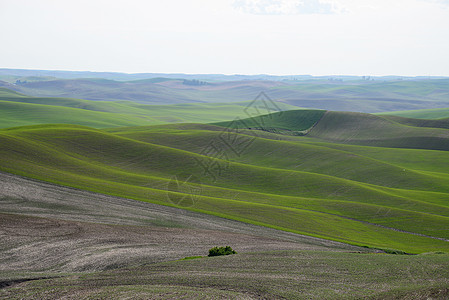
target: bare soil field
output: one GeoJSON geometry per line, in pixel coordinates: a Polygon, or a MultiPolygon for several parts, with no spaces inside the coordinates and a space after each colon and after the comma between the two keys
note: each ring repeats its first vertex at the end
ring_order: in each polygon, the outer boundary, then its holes
{"type": "Polygon", "coordinates": [[[331,250],[340,251],[361,249],[348,245],[299,235],[178,209],[82,191],[32,180],[0,172],[0,272],[26,271],[76,272],[97,271],[126,266],[181,259],[188,256],[206,255],[209,248],[219,245],[231,245],[238,253],[269,250],[331,250]]]}
{"type": "Polygon", "coordinates": [[[400,256],[394,255],[305,250],[301,251],[282,250],[277,251],[246,253],[221,257],[210,257],[150,264],[92,273],[79,273],[63,276],[23,282],[0,290],[0,298],[15,299],[411,299],[449,299],[449,263],[446,255],[434,254],[430,255],[400,256]]]}
{"type": "Polygon", "coordinates": [[[449,261],[446,254],[408,255],[388,255],[344,244],[252,225],[180,209],[88,192],[41,182],[5,173],[0,174],[0,299],[341,299],[446,299],[449,295],[449,261]],[[194,256],[206,256],[209,247],[231,245],[239,254],[222,257],[183,259],[194,256]]]}

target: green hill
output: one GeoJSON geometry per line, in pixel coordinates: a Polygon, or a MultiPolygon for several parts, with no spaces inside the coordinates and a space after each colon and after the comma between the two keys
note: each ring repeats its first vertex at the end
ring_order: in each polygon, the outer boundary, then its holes
{"type": "Polygon", "coordinates": [[[404,117],[408,118],[425,119],[438,119],[449,118],[449,108],[438,108],[436,109],[425,109],[417,110],[397,111],[381,113],[379,114],[384,115],[390,115],[404,117]]]}
{"type": "Polygon", "coordinates": [[[430,120],[407,118],[389,115],[379,115],[349,112],[337,112],[317,110],[291,110],[229,122],[223,122],[213,123],[213,125],[229,128],[258,130],[286,135],[305,135],[325,141],[341,143],[384,147],[438,150],[449,150],[449,119],[430,120]]]}
{"type": "Polygon", "coordinates": [[[424,149],[439,150],[449,150],[449,132],[446,128],[446,121],[433,122],[441,128],[430,128],[432,124],[415,120],[407,120],[359,113],[337,112],[327,112],[316,126],[310,131],[308,136],[328,141],[349,144],[365,145],[382,147],[424,149]],[[425,126],[426,127],[417,127],[417,125],[425,126]]]}
{"type": "Polygon", "coordinates": [[[288,111],[280,112],[250,118],[246,118],[241,120],[229,122],[220,122],[213,124],[218,126],[237,129],[257,129],[277,133],[289,133],[293,135],[304,135],[307,131],[309,129],[320,120],[325,113],[325,110],[292,110],[288,111]]]}
{"type": "MultiPolygon", "coordinates": [[[[74,124],[98,128],[104,128],[126,126],[138,126],[186,122],[196,122],[207,123],[233,119],[237,117],[246,117],[245,108],[250,102],[242,102],[229,104],[223,103],[209,103],[162,105],[147,105],[126,101],[94,101],[66,98],[36,97],[31,97],[0,87],[0,128],[18,126],[54,123],[74,124]]],[[[290,109],[293,107],[279,102],[278,108],[283,109],[290,109]]]]}
{"type": "MultiPolygon", "coordinates": [[[[233,140],[252,142],[237,155],[234,149],[227,148],[223,141],[223,129],[213,125],[170,125],[103,130],[71,125],[46,125],[12,128],[0,130],[0,170],[88,190],[171,206],[176,206],[242,221],[368,247],[397,249],[413,253],[433,251],[449,251],[449,234],[447,230],[449,222],[449,158],[440,151],[414,150],[436,158],[442,164],[437,172],[432,171],[431,157],[428,162],[409,161],[407,166],[395,161],[396,152],[403,149],[378,148],[377,157],[369,153],[373,147],[359,147],[325,143],[320,139],[269,134],[264,137],[249,136],[252,131],[225,134],[233,140]],[[173,184],[174,175],[181,181],[192,175],[201,182],[201,188],[194,183],[188,188],[173,184]],[[206,151],[213,141],[220,154],[206,151]],[[200,196],[191,197],[192,189],[200,190],[200,196]]],[[[310,133],[326,121],[327,112],[310,133]]],[[[283,119],[284,124],[295,124],[283,119]]]]}
{"type": "Polygon", "coordinates": [[[11,90],[3,87],[0,87],[0,97],[11,97],[15,98],[20,97],[25,97],[27,96],[16,91],[11,90]]]}
{"type": "Polygon", "coordinates": [[[440,128],[449,129],[449,118],[437,119],[419,119],[388,115],[389,116],[383,116],[388,119],[401,124],[414,127],[419,127],[440,128]]]}

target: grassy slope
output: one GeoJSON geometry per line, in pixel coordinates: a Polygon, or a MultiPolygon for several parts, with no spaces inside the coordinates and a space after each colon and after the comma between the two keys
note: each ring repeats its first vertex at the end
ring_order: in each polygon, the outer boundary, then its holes
{"type": "Polygon", "coordinates": [[[47,105],[23,103],[19,103],[8,101],[0,101],[0,128],[6,128],[12,126],[19,126],[39,124],[44,124],[48,122],[55,123],[76,124],[93,127],[102,128],[121,126],[132,126],[154,124],[160,123],[155,119],[143,116],[139,117],[135,115],[120,114],[94,111],[65,107],[47,105]]]}
{"type": "MultiPolygon", "coordinates": [[[[245,102],[230,104],[210,103],[166,105],[146,105],[125,101],[114,102],[106,101],[94,101],[66,98],[48,98],[30,97],[5,89],[0,88],[0,128],[29,125],[51,123],[77,124],[97,128],[103,128],[125,126],[137,126],[185,122],[213,122],[247,116],[244,110],[245,106],[250,104],[245,102]]],[[[279,108],[284,109],[289,109],[293,106],[280,103],[279,108]]]]}
{"type": "Polygon", "coordinates": [[[392,116],[388,115],[383,117],[400,124],[415,127],[439,128],[449,129],[449,118],[439,119],[435,120],[431,119],[421,119],[409,118],[397,116],[392,116]]]}
{"type": "Polygon", "coordinates": [[[436,109],[427,109],[417,110],[397,111],[381,113],[379,114],[384,115],[388,115],[404,117],[408,118],[425,119],[438,119],[449,118],[449,108],[438,108],[436,109]]]}
{"type": "MultiPolygon", "coordinates": [[[[285,141],[277,141],[257,139],[254,143],[251,152],[233,160],[248,164],[281,169],[298,170],[332,176],[375,185],[400,189],[393,191],[398,194],[409,197],[408,191],[403,189],[410,189],[419,194],[418,189],[439,192],[447,190],[438,188],[446,185],[447,175],[440,172],[447,172],[448,157],[444,152],[434,151],[410,150],[421,153],[419,157],[427,155],[427,159],[424,164],[430,167],[437,164],[440,168],[438,174],[414,170],[413,159],[409,159],[410,163],[405,166],[399,162],[383,161],[383,157],[394,156],[401,149],[389,149],[366,147],[358,147],[369,150],[374,149],[382,154],[374,158],[365,155],[363,151],[355,153],[349,149],[342,151],[335,151],[331,148],[340,145],[311,142],[309,139],[301,138],[301,143],[285,141]]],[[[120,135],[149,142],[156,143],[172,147],[179,147],[199,154],[207,146],[205,142],[213,140],[215,132],[208,131],[191,131],[188,135],[180,129],[176,130],[170,125],[171,131],[166,127],[164,131],[160,127],[149,129],[145,132],[120,130],[116,131],[120,135]]],[[[426,193],[419,195],[421,200],[447,205],[447,195],[426,193]]],[[[322,210],[324,206],[330,207],[339,205],[330,201],[324,201],[318,209],[322,210]]],[[[379,213],[370,210],[366,215],[372,214],[374,219],[379,213]]],[[[359,219],[361,215],[352,215],[359,219]]],[[[210,130],[216,128],[206,127],[210,130]]],[[[410,203],[410,207],[416,205],[410,203]]],[[[364,209],[358,208],[360,212],[364,209]]]]}
{"type": "Polygon", "coordinates": [[[326,112],[323,110],[292,110],[264,115],[251,118],[247,118],[233,122],[220,122],[213,124],[215,125],[228,128],[243,129],[259,129],[271,131],[288,131],[299,132],[306,131],[319,121],[326,112]]]}
{"type": "MultiPolygon", "coordinates": [[[[372,225],[367,222],[442,238],[449,238],[447,230],[449,211],[447,203],[449,187],[443,175],[425,174],[409,168],[406,173],[397,165],[317,145],[305,145],[299,137],[296,141],[277,142],[258,137],[244,155],[231,157],[232,153],[228,153],[232,160],[217,178],[206,176],[198,161],[207,162],[208,158],[198,154],[203,146],[220,136],[220,130],[181,130],[184,125],[153,127],[159,146],[151,140],[154,132],[128,129],[114,134],[82,127],[55,125],[17,128],[1,131],[0,165],[2,170],[90,190],[173,206],[167,197],[168,184],[171,177],[185,172],[201,177],[203,188],[201,195],[190,209],[253,223],[347,242],[375,247],[400,249],[411,252],[421,252],[437,250],[449,251],[448,242],[400,232],[372,225]],[[174,142],[178,144],[164,146],[164,140],[174,142]],[[165,138],[156,133],[163,129],[165,138]],[[296,157],[296,161],[289,160],[285,157],[296,157]],[[271,151],[271,156],[266,156],[267,151],[271,151]]],[[[181,190],[174,189],[169,194],[172,200],[181,190]]],[[[204,126],[208,129],[218,129],[213,126],[204,126]]],[[[226,161],[217,161],[224,166],[226,161]]],[[[243,139],[249,136],[237,135],[243,139]]]]}
{"type": "Polygon", "coordinates": [[[352,144],[375,146],[401,148],[410,148],[436,150],[449,150],[449,130],[442,128],[414,127],[396,122],[388,117],[377,116],[373,115],[358,113],[336,112],[327,112],[316,126],[311,131],[309,136],[329,141],[352,144]]]}

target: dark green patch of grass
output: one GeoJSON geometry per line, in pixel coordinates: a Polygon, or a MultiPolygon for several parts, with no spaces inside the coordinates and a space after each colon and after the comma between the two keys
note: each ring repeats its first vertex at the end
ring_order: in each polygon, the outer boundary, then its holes
{"type": "Polygon", "coordinates": [[[266,115],[243,119],[236,122],[225,122],[213,123],[216,125],[228,128],[241,129],[255,129],[278,133],[297,135],[305,135],[309,129],[321,119],[325,112],[324,110],[289,110],[291,111],[278,112],[266,115]]]}
{"type": "Polygon", "coordinates": [[[203,258],[203,256],[189,256],[191,257],[186,257],[181,260],[189,260],[203,258]]]}

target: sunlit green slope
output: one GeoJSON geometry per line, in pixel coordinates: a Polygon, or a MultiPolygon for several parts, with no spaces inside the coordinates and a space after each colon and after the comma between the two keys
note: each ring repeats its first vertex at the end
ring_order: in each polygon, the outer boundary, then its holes
{"type": "MultiPolygon", "coordinates": [[[[372,247],[398,249],[409,252],[449,251],[449,204],[449,168],[433,172],[422,171],[422,165],[415,169],[412,161],[405,167],[391,159],[364,155],[362,146],[356,149],[338,149],[321,141],[305,137],[278,136],[275,141],[272,134],[258,138],[247,134],[226,133],[237,139],[252,142],[237,155],[235,149],[225,148],[225,144],[216,144],[222,156],[205,151],[212,141],[223,141],[223,127],[208,125],[185,125],[181,124],[105,131],[72,125],[47,125],[23,127],[0,130],[0,170],[89,190],[167,205],[172,205],[261,225],[372,247]],[[174,175],[181,181],[190,176],[201,182],[201,188],[196,184],[192,185],[199,197],[191,197],[192,190],[173,183],[174,175]]],[[[381,148],[386,156],[393,157],[398,149],[381,148]]],[[[448,156],[441,156],[440,161],[449,162],[448,156]]],[[[443,151],[427,151],[432,155],[443,151]]]]}
{"type": "MultiPolygon", "coordinates": [[[[186,122],[198,122],[205,123],[221,121],[237,118],[244,118],[248,116],[244,110],[251,102],[227,103],[208,103],[161,105],[147,105],[126,101],[92,101],[68,98],[34,97],[29,97],[7,89],[0,88],[0,128],[4,128],[16,126],[32,125],[54,123],[74,124],[98,128],[105,128],[125,126],[138,126],[186,122]]],[[[295,108],[289,104],[278,103],[276,107],[283,110],[295,108]]]]}

